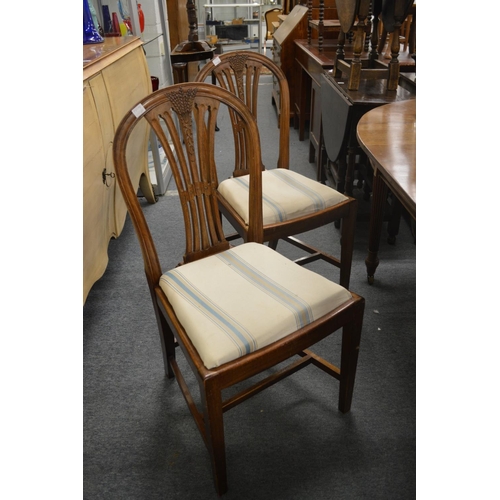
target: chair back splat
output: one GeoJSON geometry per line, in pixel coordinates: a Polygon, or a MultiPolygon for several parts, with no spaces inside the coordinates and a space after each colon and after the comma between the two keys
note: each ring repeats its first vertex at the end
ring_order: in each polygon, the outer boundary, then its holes
{"type": "MultiPolygon", "coordinates": [[[[278,84],[280,92],[280,116],[278,126],[280,130],[279,143],[279,154],[277,164],[277,168],[289,168],[289,148],[290,106],[289,89],[285,74],[267,56],[247,51],[235,51],[220,55],[214,60],[205,65],[195,77],[195,81],[205,82],[213,73],[219,86],[228,90],[243,101],[256,119],[258,115],[259,83],[264,72],[272,73],[274,78],[278,84]]],[[[233,174],[235,176],[248,174],[244,167],[237,166],[233,174]]],[[[237,133],[236,116],[230,112],[233,128],[233,132],[237,133]]]]}
{"type": "MultiPolygon", "coordinates": [[[[218,182],[214,156],[214,141],[215,125],[220,104],[224,102],[239,121],[246,120],[246,126],[240,130],[238,138],[240,159],[251,169],[260,170],[260,144],[257,127],[251,115],[230,93],[215,91],[220,100],[213,99],[214,89],[203,85],[199,86],[179,84],[152,94],[136,107],[136,114],[144,108],[148,110],[137,117],[132,111],[127,115],[121,126],[125,131],[134,127],[138,120],[146,119],[156,134],[167,157],[179,193],[186,230],[186,246],[184,262],[189,262],[229,248],[229,244],[224,237],[217,202],[217,192],[218,182]],[[238,109],[230,106],[236,104],[238,109]]],[[[124,165],[126,152],[122,144],[116,144],[117,165],[124,165]]],[[[259,190],[259,175],[258,171],[250,190],[259,190]]],[[[123,187],[124,194],[128,191],[127,186],[123,187]]],[[[158,278],[158,270],[153,278],[158,278]]],[[[127,138],[124,133],[122,141],[127,138]]],[[[133,192],[128,196],[135,197],[133,192]]]]}
{"type": "Polygon", "coordinates": [[[258,241],[262,234],[262,203],[253,208],[257,216],[250,223],[251,242],[231,247],[222,232],[215,149],[215,132],[221,109],[227,107],[237,119],[242,159],[248,169],[251,180],[249,186],[250,196],[262,199],[262,171],[260,142],[255,118],[244,103],[229,91],[207,83],[181,83],[151,93],[126,114],[116,131],[113,150],[116,177],[140,243],[146,275],[160,336],[166,375],[176,379],[209,452],[216,492],[221,495],[227,491],[227,479],[223,413],[311,363],[339,381],[338,409],[347,413],[351,407],[364,311],[364,299],[322,276],[300,266],[258,241]],[[156,134],[167,156],[177,186],[185,223],[186,247],[182,264],[166,272],[162,270],[154,240],[148,225],[129,175],[127,145],[136,125],[145,120],[156,134]],[[309,347],[341,330],[340,367],[335,366],[312,352],[309,347]],[[181,349],[198,383],[201,405],[196,404],[176,359],[177,346],[181,349]],[[223,390],[243,382],[238,393],[223,399],[223,390]],[[278,371],[269,369],[293,357],[297,357],[278,371]],[[252,377],[265,372],[256,383],[252,377]]]}

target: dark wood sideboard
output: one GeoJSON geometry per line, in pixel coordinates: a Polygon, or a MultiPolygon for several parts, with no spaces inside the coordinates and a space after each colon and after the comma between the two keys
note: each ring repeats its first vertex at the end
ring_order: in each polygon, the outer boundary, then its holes
{"type": "MultiPolygon", "coordinates": [[[[337,55],[337,45],[335,41],[326,40],[320,52],[317,42],[310,43],[305,39],[295,39],[295,58],[294,85],[297,89],[292,106],[294,113],[294,127],[299,130],[299,140],[305,140],[307,125],[309,123],[309,161],[317,164],[318,180],[324,180],[324,168],[326,161],[326,154],[322,154],[322,112],[328,105],[323,102],[321,95],[322,75],[334,68],[337,55]]],[[[412,98],[416,93],[414,66],[414,61],[407,57],[402,60],[403,71],[400,75],[400,83],[397,91],[387,91],[384,80],[364,82],[358,91],[349,91],[345,85],[336,85],[346,100],[350,100],[355,109],[350,112],[351,117],[355,115],[354,125],[366,111],[373,107],[390,102],[412,98]]],[[[348,45],[345,48],[346,58],[350,57],[352,53],[352,46],[348,45]]],[[[348,189],[352,186],[350,178],[347,185],[348,189]]],[[[355,145],[351,140],[350,147],[355,149],[355,145]]],[[[344,81],[339,77],[338,82],[344,81]]]]}

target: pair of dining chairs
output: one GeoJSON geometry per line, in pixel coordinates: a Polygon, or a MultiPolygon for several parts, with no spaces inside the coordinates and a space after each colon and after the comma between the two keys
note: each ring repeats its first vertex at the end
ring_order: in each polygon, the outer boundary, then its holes
{"type": "MultiPolygon", "coordinates": [[[[123,119],[117,129],[113,145],[115,173],[139,241],[162,346],[166,373],[169,378],[175,377],[209,451],[216,491],[220,496],[227,491],[227,479],[223,413],[311,363],[339,381],[338,409],[347,413],[351,407],[364,311],[364,299],[343,286],[293,262],[263,243],[265,232],[263,200],[266,174],[262,167],[260,137],[257,122],[249,107],[233,92],[209,83],[193,82],[177,84],[154,92],[140,101],[123,119]],[[186,246],[182,264],[167,271],[162,269],[153,237],[128,173],[127,143],[137,124],[146,120],[163,146],[175,180],[184,217],[186,246]],[[235,136],[238,163],[247,178],[249,220],[242,244],[231,245],[224,236],[221,207],[230,206],[218,180],[215,149],[217,120],[224,108],[228,108],[238,132],[235,136]],[[316,355],[309,347],[341,329],[340,368],[316,355]],[[176,348],[181,349],[198,382],[201,409],[195,402],[176,360],[176,348]],[[224,400],[223,390],[245,381],[249,383],[236,394],[224,400]],[[269,369],[287,360],[288,364],[277,372],[269,369]],[[254,376],[266,372],[256,383],[254,376]]],[[[280,181],[294,190],[305,189],[313,196],[312,188],[304,188],[295,177],[280,181]]],[[[342,198],[336,202],[342,205],[350,203],[342,198]]],[[[242,215],[231,212],[238,221],[242,215]]],[[[269,233],[274,238],[281,232],[269,233]]]]}

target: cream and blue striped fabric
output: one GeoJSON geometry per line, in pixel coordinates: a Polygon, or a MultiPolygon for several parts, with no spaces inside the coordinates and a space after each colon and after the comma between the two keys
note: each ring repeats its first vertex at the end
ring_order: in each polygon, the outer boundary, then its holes
{"type": "MultiPolygon", "coordinates": [[[[331,188],[295,172],[285,169],[274,169],[262,172],[263,223],[264,225],[282,222],[310,214],[328,208],[346,200],[346,196],[331,188]]],[[[221,182],[218,189],[220,193],[235,209],[245,222],[249,224],[249,175],[227,179],[221,182]]]]}
{"type": "Polygon", "coordinates": [[[322,316],[351,298],[350,293],[342,287],[307,269],[299,266],[276,252],[261,244],[247,243],[210,257],[181,266],[164,274],[160,280],[160,284],[181,323],[198,351],[206,367],[212,368],[252,352],[292,333],[322,316]]]}

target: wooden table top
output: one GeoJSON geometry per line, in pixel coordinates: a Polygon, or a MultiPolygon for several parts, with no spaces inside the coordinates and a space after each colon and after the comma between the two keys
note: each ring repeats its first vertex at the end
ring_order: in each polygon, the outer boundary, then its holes
{"type": "Polygon", "coordinates": [[[416,218],[416,99],[406,101],[396,102],[378,107],[364,114],[357,125],[357,136],[360,145],[372,162],[375,174],[383,177],[389,188],[398,198],[415,220],[416,218]]]}

